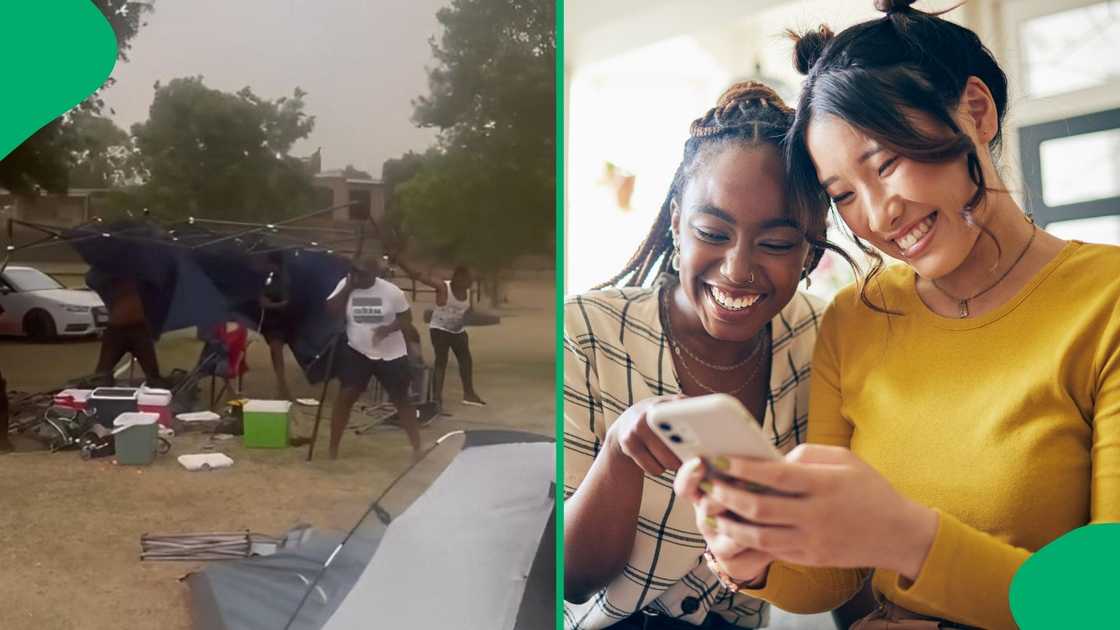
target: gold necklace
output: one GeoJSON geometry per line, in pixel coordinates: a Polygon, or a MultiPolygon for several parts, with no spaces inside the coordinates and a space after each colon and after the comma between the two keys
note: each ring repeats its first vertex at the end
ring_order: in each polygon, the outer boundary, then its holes
{"type": "MultiPolygon", "coordinates": [[[[760,359],[756,363],[754,368],[741,385],[730,391],[723,391],[711,387],[702,381],[691,371],[684,357],[692,355],[682,355],[680,345],[673,334],[667,298],[663,299],[659,296],[659,304],[665,325],[664,332],[671,350],[676,352],[682,358],[681,365],[684,369],[686,374],[699,386],[710,393],[725,393],[729,395],[736,396],[750,384],[758,374],[764,361],[760,359]]],[[[764,335],[751,354],[752,358],[758,354],[758,350],[764,345],[769,346],[769,335],[764,335]]],[[[667,286],[664,294],[668,294],[667,286]]],[[[764,326],[763,331],[767,330],[764,326]]]]}
{"type": "Polygon", "coordinates": [[[757,340],[753,348],[747,357],[736,363],[728,365],[722,365],[710,363],[692,353],[684,343],[678,339],[674,339],[675,347],[694,361],[708,368],[719,371],[731,371],[742,367],[755,358],[764,343],[761,336],[766,330],[764,326],[756,336],[757,340]]]}
{"type": "Polygon", "coordinates": [[[931,280],[932,285],[942,293],[948,297],[958,302],[959,308],[959,318],[962,319],[969,317],[970,313],[968,306],[969,301],[973,300],[994,288],[1003,281],[1024,257],[1031,246],[1037,233],[1037,225],[1031,220],[1032,228],[1032,233],[1026,245],[1012,264],[996,281],[984,289],[966,298],[962,298],[954,295],[940,286],[936,280],[931,280]]]}

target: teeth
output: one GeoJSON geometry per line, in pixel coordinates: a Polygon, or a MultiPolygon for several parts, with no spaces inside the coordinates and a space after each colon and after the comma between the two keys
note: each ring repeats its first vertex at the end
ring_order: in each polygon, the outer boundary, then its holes
{"type": "Polygon", "coordinates": [[[740,310],[745,309],[751,306],[759,300],[761,296],[758,294],[751,294],[741,297],[735,298],[725,292],[714,286],[710,286],[711,292],[717,303],[721,306],[730,310],[740,310]]]}
{"type": "Polygon", "coordinates": [[[933,224],[934,220],[932,216],[926,218],[917,225],[908,233],[895,241],[900,248],[905,251],[915,244],[929,231],[933,224]]]}

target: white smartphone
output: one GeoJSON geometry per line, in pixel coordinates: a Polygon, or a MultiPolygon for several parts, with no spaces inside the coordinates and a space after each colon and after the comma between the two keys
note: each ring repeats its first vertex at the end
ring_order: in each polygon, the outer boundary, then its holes
{"type": "Polygon", "coordinates": [[[654,432],[682,462],[695,457],[733,456],[766,459],[780,459],[782,455],[765,435],[756,419],[738,400],[727,394],[713,394],[703,396],[659,403],[650,408],[646,415],[646,422],[654,432]]]}

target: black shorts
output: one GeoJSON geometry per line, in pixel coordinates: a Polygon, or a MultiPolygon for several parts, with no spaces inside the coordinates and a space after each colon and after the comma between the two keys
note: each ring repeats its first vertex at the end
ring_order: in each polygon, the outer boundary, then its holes
{"type": "Polygon", "coordinates": [[[295,333],[301,318],[298,311],[289,306],[284,308],[276,309],[264,309],[259,332],[269,342],[277,340],[289,345],[295,337],[295,333]]]}
{"type": "Polygon", "coordinates": [[[408,391],[410,380],[409,364],[407,355],[391,360],[375,360],[367,357],[346,344],[343,349],[336,365],[336,373],[343,387],[356,389],[364,391],[368,386],[371,377],[375,377],[394,403],[408,400],[408,391]]]}

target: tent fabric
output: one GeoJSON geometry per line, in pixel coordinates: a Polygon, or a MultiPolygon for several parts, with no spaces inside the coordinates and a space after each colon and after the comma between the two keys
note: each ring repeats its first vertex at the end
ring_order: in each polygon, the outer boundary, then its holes
{"type": "Polygon", "coordinates": [[[295,331],[295,337],[289,344],[293,354],[311,384],[316,384],[331,375],[327,357],[332,339],[342,334],[345,329],[345,319],[331,316],[326,310],[327,298],[340,280],[350,272],[350,264],[339,257],[317,252],[304,251],[298,254],[288,253],[285,258],[292,289],[290,300],[295,310],[302,315],[295,331]]]}
{"type": "Polygon", "coordinates": [[[166,241],[161,228],[156,224],[140,221],[120,221],[104,226],[84,226],[67,231],[64,236],[90,267],[86,277],[86,284],[99,294],[105,303],[112,306],[113,294],[110,284],[115,277],[133,279],[150,328],[156,337],[168,331],[195,326],[208,329],[225,320],[228,309],[226,298],[185,247],[166,241]]]}
{"type": "Polygon", "coordinates": [[[555,615],[555,442],[549,437],[514,431],[471,431],[453,433],[441,439],[436,451],[443,448],[451,460],[432,482],[419,485],[407,470],[381,496],[340,547],[341,537],[316,536],[304,544],[267,557],[216,563],[188,577],[195,630],[351,630],[394,627],[517,630],[551,626],[555,615]]]}
{"type": "MultiPolygon", "coordinates": [[[[556,594],[557,560],[554,542],[556,538],[556,514],[554,510],[541,537],[525,589],[514,630],[538,630],[544,628],[554,628],[556,621],[556,594]]],[[[555,485],[551,491],[555,499],[555,485]]]]}
{"type": "MultiPolygon", "coordinates": [[[[233,562],[213,562],[202,572],[192,574],[185,579],[191,590],[193,628],[211,630],[282,630],[296,612],[302,598],[326,561],[342,541],[343,533],[327,534],[316,532],[308,541],[293,550],[286,549],[269,556],[233,562]]],[[[372,556],[378,540],[356,535],[347,541],[345,554],[339,554],[332,563],[332,569],[320,579],[312,594],[312,601],[326,600],[327,605],[316,608],[317,618],[306,619],[305,625],[293,625],[292,629],[305,630],[319,628],[343,599],[372,556]]]]}
{"type": "MultiPolygon", "coordinates": [[[[156,338],[166,332],[192,326],[207,331],[233,317],[255,330],[261,321],[259,297],[267,276],[251,253],[268,242],[267,236],[256,234],[229,240],[199,226],[181,225],[172,230],[148,220],[124,220],[105,225],[83,226],[66,231],[65,238],[90,266],[86,281],[110,306],[112,302],[111,282],[115,278],[135,279],[149,326],[156,338]]],[[[298,318],[289,346],[311,384],[319,383],[330,374],[326,359],[332,339],[344,328],[344,321],[326,313],[326,298],[351,268],[350,262],[340,256],[311,249],[295,248],[279,252],[286,266],[291,287],[289,316],[298,318]]]]}
{"type": "Polygon", "coordinates": [[[378,627],[455,628],[461,630],[512,630],[541,535],[555,505],[549,490],[555,475],[553,446],[546,443],[530,444],[502,444],[465,450],[418,500],[389,526],[374,559],[323,630],[345,630],[364,627],[372,617],[378,619],[378,627]],[[531,538],[523,533],[536,532],[531,538]]]}

